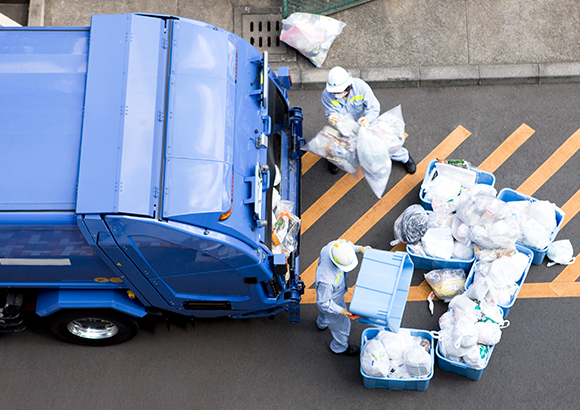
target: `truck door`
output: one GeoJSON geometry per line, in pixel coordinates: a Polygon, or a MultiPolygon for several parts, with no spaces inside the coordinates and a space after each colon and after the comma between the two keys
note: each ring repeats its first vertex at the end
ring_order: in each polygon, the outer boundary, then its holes
{"type": "Polygon", "coordinates": [[[251,299],[250,287],[243,274],[257,265],[259,259],[248,256],[249,247],[241,243],[233,242],[227,243],[227,237],[198,228],[170,222],[162,222],[135,217],[107,216],[106,222],[123,251],[171,307],[180,311],[203,310],[204,314],[194,313],[195,316],[224,316],[223,310],[232,310],[237,303],[243,306],[251,299]]]}

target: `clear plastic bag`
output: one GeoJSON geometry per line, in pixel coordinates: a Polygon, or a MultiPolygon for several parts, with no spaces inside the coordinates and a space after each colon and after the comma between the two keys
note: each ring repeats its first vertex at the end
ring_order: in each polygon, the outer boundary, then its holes
{"type": "Polygon", "coordinates": [[[377,197],[381,198],[387,185],[390,175],[392,167],[392,162],[390,156],[388,143],[375,134],[366,127],[361,127],[358,133],[356,149],[360,166],[369,185],[377,197]]]}
{"type": "Polygon", "coordinates": [[[321,67],[333,42],[340,33],[346,24],[330,17],[307,13],[294,13],[282,21],[282,31],[279,39],[297,50],[306,57],[317,67],[321,67]]]}
{"type": "Polygon", "coordinates": [[[335,129],[329,126],[325,126],[317,135],[302,148],[302,150],[311,152],[316,155],[326,159],[345,171],[358,177],[358,168],[359,166],[356,153],[356,138],[345,138],[335,129]]]}
{"type": "Polygon", "coordinates": [[[345,115],[339,115],[339,121],[335,125],[336,128],[341,134],[344,138],[356,138],[359,130],[360,126],[357,121],[355,121],[353,117],[349,112],[345,115]]]}
{"type": "Polygon", "coordinates": [[[297,243],[297,239],[300,229],[301,219],[293,213],[293,204],[289,201],[279,200],[275,208],[274,213],[276,219],[272,231],[272,235],[273,253],[284,253],[288,255],[296,249],[297,243]]]}
{"type": "Polygon", "coordinates": [[[368,130],[382,140],[388,145],[388,149],[391,156],[398,152],[404,144],[405,138],[404,134],[405,124],[402,114],[401,104],[382,114],[368,126],[368,130]]]}
{"type": "Polygon", "coordinates": [[[425,210],[420,205],[416,204],[408,207],[396,220],[394,224],[394,232],[395,240],[390,243],[392,247],[401,242],[413,245],[418,243],[428,229],[428,225],[429,217],[425,210]]]}
{"type": "Polygon", "coordinates": [[[440,269],[438,270],[433,270],[425,274],[425,279],[430,286],[437,297],[438,298],[445,301],[449,301],[454,297],[464,292],[464,288],[466,277],[464,270],[460,269],[440,269]]]}

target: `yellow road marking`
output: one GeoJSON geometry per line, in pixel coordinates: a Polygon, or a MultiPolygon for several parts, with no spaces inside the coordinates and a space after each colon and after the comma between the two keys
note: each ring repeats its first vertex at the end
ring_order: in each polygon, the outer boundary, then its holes
{"type": "Polygon", "coordinates": [[[498,169],[517,149],[533,135],[535,131],[526,124],[523,124],[511,134],[491,155],[478,166],[478,168],[484,171],[492,173],[498,169]]]}
{"type": "Polygon", "coordinates": [[[302,175],[303,175],[313,166],[317,163],[320,158],[310,152],[306,152],[302,157],[302,175]]]}
{"type": "Polygon", "coordinates": [[[565,215],[564,220],[560,228],[561,229],[566,225],[568,221],[572,219],[578,212],[580,209],[580,191],[579,189],[561,208],[565,215]]]}
{"type": "Polygon", "coordinates": [[[311,206],[304,212],[302,213],[301,230],[301,234],[303,234],[326,212],[363,178],[362,173],[359,173],[359,179],[355,178],[352,174],[347,173],[328,190],[311,206]]]}
{"type": "Polygon", "coordinates": [[[563,144],[523,183],[515,190],[525,194],[531,196],[568,161],[580,148],[580,128],[563,144]]]}
{"type": "MultiPolygon", "coordinates": [[[[407,174],[368,211],[356,222],[340,237],[355,243],[361,237],[385,215],[422,180],[428,165],[432,158],[445,158],[453,152],[471,133],[462,126],[459,126],[448,136],[430,153],[417,165],[416,173],[411,175],[407,174]]],[[[314,282],[316,265],[318,262],[318,258],[301,274],[301,278],[308,289],[314,282]]]]}

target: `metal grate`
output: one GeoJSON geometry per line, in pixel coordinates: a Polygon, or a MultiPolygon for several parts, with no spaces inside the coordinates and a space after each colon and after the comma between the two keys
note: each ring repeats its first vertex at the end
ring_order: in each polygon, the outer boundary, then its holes
{"type": "Polygon", "coordinates": [[[234,33],[238,35],[249,42],[261,52],[268,51],[270,62],[292,61],[296,60],[295,50],[287,46],[284,42],[280,41],[280,34],[282,30],[282,8],[265,8],[259,9],[246,7],[237,8],[234,17],[234,33]]]}
{"type": "Polygon", "coordinates": [[[371,1],[372,0],[283,0],[283,17],[285,18],[296,12],[302,12],[315,14],[328,15],[349,8],[371,1]]]}

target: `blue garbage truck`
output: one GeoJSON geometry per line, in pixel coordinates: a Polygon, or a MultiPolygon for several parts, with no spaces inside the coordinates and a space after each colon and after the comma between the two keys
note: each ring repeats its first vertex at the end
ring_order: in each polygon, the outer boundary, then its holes
{"type": "Polygon", "coordinates": [[[32,314],[42,317],[55,335],[69,342],[97,346],[121,343],[137,335],[141,318],[155,316],[256,318],[288,311],[290,322],[299,322],[299,305],[304,286],[299,277],[299,243],[292,252],[276,253],[272,239],[274,196],[292,205],[294,213],[299,217],[302,131],[301,107],[290,108],[287,91],[291,86],[291,72],[286,68],[271,69],[267,56],[240,37],[207,23],[171,16],[145,14],[93,15],[90,27],[38,27],[0,28],[0,332],[23,331],[32,314]]]}

